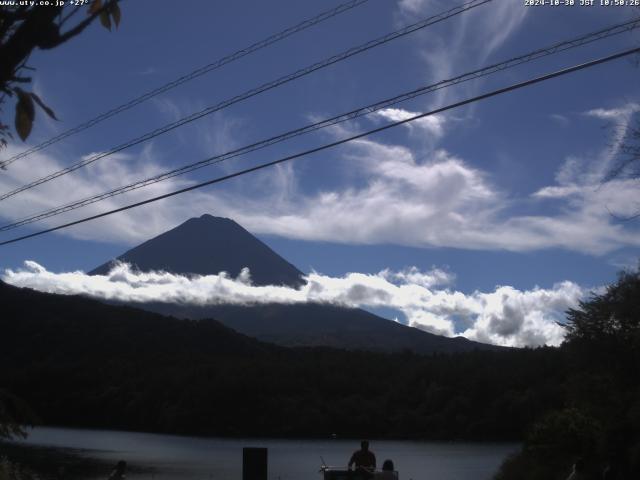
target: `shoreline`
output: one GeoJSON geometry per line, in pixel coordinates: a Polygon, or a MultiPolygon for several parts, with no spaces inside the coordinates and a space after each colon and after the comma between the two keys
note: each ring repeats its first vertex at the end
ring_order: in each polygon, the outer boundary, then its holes
{"type": "MultiPolygon", "coordinates": [[[[118,461],[123,460],[128,463],[128,473],[130,477],[150,479],[156,477],[171,480],[190,478],[199,479],[213,477],[220,479],[242,478],[242,451],[244,447],[259,446],[269,448],[269,469],[285,480],[293,480],[314,474],[325,460],[332,466],[346,465],[349,456],[361,439],[327,438],[302,441],[294,438],[249,438],[191,437],[133,432],[68,429],[41,427],[33,430],[29,438],[0,442],[0,455],[5,455],[39,473],[43,480],[106,479],[118,461]],[[61,467],[65,469],[64,477],[56,474],[61,467]]],[[[443,478],[459,478],[446,475],[454,474],[463,479],[491,479],[507,456],[517,452],[522,446],[516,442],[397,441],[371,438],[372,445],[381,465],[385,459],[392,459],[405,479],[420,477],[421,472],[429,472],[443,478]],[[476,472],[480,477],[469,476],[469,472],[476,472]]]]}
{"type": "MultiPolygon", "coordinates": [[[[92,452],[97,452],[97,450],[41,445],[31,445],[21,441],[17,442],[2,440],[0,444],[0,458],[6,458],[11,462],[17,464],[24,469],[37,475],[39,479],[47,480],[107,478],[114,467],[114,463],[92,456],[92,452]]],[[[133,464],[128,467],[129,472],[135,474],[155,474],[155,468],[145,465],[133,464]]]]}
{"type": "MultiPolygon", "coordinates": [[[[125,434],[137,434],[167,436],[181,438],[195,438],[205,440],[234,440],[277,441],[281,440],[304,441],[344,441],[359,442],[364,438],[373,441],[394,441],[424,443],[450,444],[454,443],[480,445],[522,444],[523,439],[511,438],[503,438],[499,439],[491,438],[482,439],[474,438],[445,438],[410,436],[389,436],[371,437],[366,435],[362,436],[339,436],[313,435],[261,436],[245,434],[229,435],[214,434],[178,433],[151,430],[151,431],[121,429],[101,427],[66,425],[38,425],[34,427],[24,427],[27,432],[39,429],[48,429],[125,434]]],[[[26,442],[22,439],[16,439],[15,442],[26,442]]]]}

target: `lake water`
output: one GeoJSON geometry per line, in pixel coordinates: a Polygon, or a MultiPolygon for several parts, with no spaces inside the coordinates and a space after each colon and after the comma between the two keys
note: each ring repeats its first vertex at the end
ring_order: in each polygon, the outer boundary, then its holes
{"type": "MultiPolygon", "coordinates": [[[[328,466],[345,466],[353,451],[359,447],[359,442],[354,440],[304,440],[203,438],[127,432],[84,430],[42,427],[34,429],[24,443],[35,445],[79,450],[82,455],[114,463],[121,459],[133,466],[152,468],[155,473],[128,474],[128,478],[168,480],[183,479],[241,480],[242,476],[242,447],[267,447],[269,480],[323,480],[319,472],[322,457],[328,466]]],[[[385,459],[392,459],[401,480],[490,480],[505,457],[520,447],[515,443],[494,443],[488,444],[397,441],[371,441],[371,449],[376,455],[379,467],[385,459]]]]}

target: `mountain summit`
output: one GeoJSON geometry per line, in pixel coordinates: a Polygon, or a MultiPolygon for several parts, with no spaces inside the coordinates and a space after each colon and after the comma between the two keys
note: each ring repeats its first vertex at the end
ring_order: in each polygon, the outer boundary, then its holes
{"type": "Polygon", "coordinates": [[[249,267],[253,284],[258,285],[284,285],[296,287],[302,284],[302,272],[281,257],[233,220],[205,214],[198,218],[191,218],[182,224],[135,247],[117,258],[98,267],[89,273],[93,275],[106,275],[116,261],[127,262],[141,271],[160,270],[178,274],[212,275],[224,271],[235,278],[244,267],[249,267]]]}
{"type": "MultiPolygon", "coordinates": [[[[203,306],[160,302],[134,304],[138,308],[180,318],[197,319],[215,319],[240,333],[265,341],[284,346],[327,346],[345,349],[384,351],[410,350],[417,353],[456,352],[478,349],[493,349],[497,347],[470,341],[461,337],[449,338],[432,334],[385,319],[363,310],[316,303],[297,304],[227,305],[207,305],[203,306]]],[[[234,221],[209,215],[192,219],[124,253],[117,260],[129,263],[141,271],[162,270],[172,273],[210,275],[224,271],[235,277],[247,266],[250,270],[253,283],[257,285],[286,285],[296,287],[303,284],[303,273],[234,221]]],[[[112,260],[95,269],[89,274],[106,274],[113,264],[112,260]]]]}

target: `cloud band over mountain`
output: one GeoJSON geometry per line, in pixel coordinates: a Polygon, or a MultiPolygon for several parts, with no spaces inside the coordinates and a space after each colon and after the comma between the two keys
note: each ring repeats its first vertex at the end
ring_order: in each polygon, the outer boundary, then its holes
{"type": "Polygon", "coordinates": [[[577,305],[587,292],[577,284],[567,281],[559,283],[548,289],[519,290],[510,286],[499,286],[492,292],[475,292],[468,294],[448,288],[454,277],[450,273],[437,269],[423,272],[414,267],[398,272],[384,270],[375,274],[349,273],[341,277],[332,277],[313,272],[305,277],[306,284],[298,288],[282,286],[253,286],[249,269],[244,269],[237,278],[232,278],[222,271],[219,275],[188,276],[156,271],[143,273],[136,271],[126,264],[118,264],[106,275],[89,275],[80,271],[60,273],[51,272],[34,261],[27,261],[22,269],[4,271],[3,280],[15,286],[31,288],[49,293],[86,295],[98,299],[136,303],[161,302],[200,305],[222,304],[251,305],[273,303],[290,304],[312,302],[348,307],[387,308],[401,312],[405,318],[399,321],[423,330],[448,336],[461,335],[470,339],[492,344],[516,347],[550,345],[560,345],[564,336],[564,329],[556,323],[563,320],[565,310],[577,305]]]}

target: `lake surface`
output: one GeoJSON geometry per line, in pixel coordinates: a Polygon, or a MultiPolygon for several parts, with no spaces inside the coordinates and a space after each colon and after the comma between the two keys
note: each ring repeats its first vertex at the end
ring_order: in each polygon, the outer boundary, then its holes
{"type": "MultiPolygon", "coordinates": [[[[359,447],[359,442],[354,440],[304,440],[203,438],[127,432],[84,430],[42,427],[32,430],[27,440],[19,442],[27,444],[79,450],[81,455],[114,463],[122,459],[137,467],[153,468],[154,473],[129,473],[128,478],[168,480],[182,479],[225,480],[242,480],[242,447],[268,447],[269,480],[323,480],[318,472],[323,458],[328,466],[345,466],[352,452],[359,447]]],[[[401,480],[490,480],[505,457],[519,448],[517,443],[494,443],[488,444],[397,441],[371,441],[371,449],[376,455],[379,467],[385,459],[392,459],[401,480]]]]}

